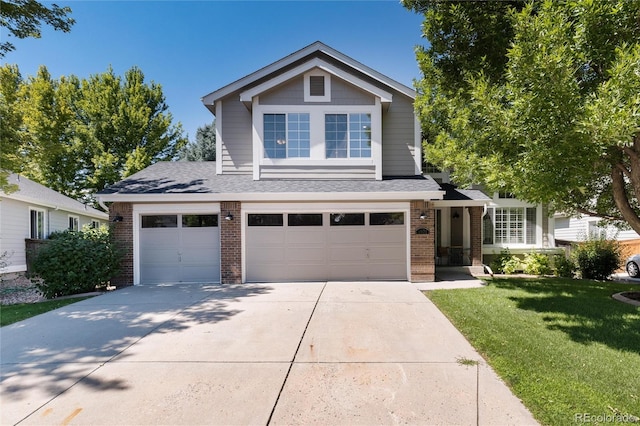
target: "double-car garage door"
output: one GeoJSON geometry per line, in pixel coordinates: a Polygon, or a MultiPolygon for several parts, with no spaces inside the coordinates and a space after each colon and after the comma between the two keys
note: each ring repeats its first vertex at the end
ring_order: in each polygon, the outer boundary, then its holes
{"type": "Polygon", "coordinates": [[[248,214],[246,222],[246,280],[252,282],[342,280],[407,280],[407,233],[404,212],[360,213],[326,213],[290,213],[248,214]]]}

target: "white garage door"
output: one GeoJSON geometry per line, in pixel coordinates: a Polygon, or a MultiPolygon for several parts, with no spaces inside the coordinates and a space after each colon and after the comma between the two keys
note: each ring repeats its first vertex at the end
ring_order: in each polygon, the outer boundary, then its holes
{"type": "Polygon", "coordinates": [[[220,259],[218,215],[214,214],[160,214],[158,215],[142,215],[140,222],[140,280],[141,284],[191,282],[195,283],[210,282],[219,282],[220,272],[220,259]]]}
{"type": "Polygon", "coordinates": [[[260,282],[287,281],[362,280],[407,280],[407,250],[405,216],[403,212],[384,213],[318,213],[248,214],[246,231],[247,281],[260,282]]]}

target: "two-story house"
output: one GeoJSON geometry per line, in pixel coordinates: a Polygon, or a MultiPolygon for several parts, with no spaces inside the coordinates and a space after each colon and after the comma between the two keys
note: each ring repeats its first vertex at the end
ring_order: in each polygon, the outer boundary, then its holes
{"type": "MultiPolygon", "coordinates": [[[[117,218],[116,235],[129,249],[123,275],[113,282],[119,285],[167,282],[220,282],[224,283],[347,280],[393,280],[434,281],[436,264],[482,266],[483,217],[490,213],[495,223],[493,233],[528,232],[529,210],[503,218],[499,210],[490,211],[492,200],[479,190],[462,190],[422,173],[422,146],[420,126],[413,109],[416,92],[318,41],[205,96],[202,101],[216,118],[216,162],[159,162],[97,194],[101,203],[109,203],[111,221],[117,218]]],[[[543,221],[536,210],[538,225],[543,221]]]]}

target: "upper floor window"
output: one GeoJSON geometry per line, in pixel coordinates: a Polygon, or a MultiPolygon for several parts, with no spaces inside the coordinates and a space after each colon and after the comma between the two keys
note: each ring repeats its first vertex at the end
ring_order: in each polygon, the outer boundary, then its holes
{"type": "Polygon", "coordinates": [[[325,136],[326,158],[371,158],[371,114],[325,114],[325,136]]]}
{"type": "Polygon", "coordinates": [[[78,231],[79,229],[79,217],[77,216],[73,216],[69,215],[68,218],[68,230],[73,231],[78,231]]]}
{"type": "Polygon", "coordinates": [[[308,158],[310,155],[310,119],[308,113],[291,113],[287,114],[264,114],[264,154],[266,158],[308,158]]]}
{"type": "Polygon", "coordinates": [[[45,211],[40,209],[30,208],[30,239],[45,239],[45,211]]]}

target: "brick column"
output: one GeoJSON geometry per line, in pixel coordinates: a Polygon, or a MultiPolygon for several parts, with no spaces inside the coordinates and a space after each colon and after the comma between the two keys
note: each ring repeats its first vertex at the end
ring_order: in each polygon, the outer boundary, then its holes
{"type": "Polygon", "coordinates": [[[221,214],[220,213],[221,250],[221,284],[240,284],[242,281],[242,251],[241,240],[242,230],[241,226],[242,222],[241,202],[220,202],[221,214]],[[233,216],[233,220],[227,220],[225,218],[229,212],[233,216]]]}
{"type": "Polygon", "coordinates": [[[111,279],[111,285],[118,287],[124,287],[133,285],[133,216],[131,203],[127,203],[115,202],[109,208],[109,220],[112,234],[116,242],[124,251],[124,256],[121,262],[120,273],[111,279]],[[123,219],[118,222],[114,221],[117,216],[123,219]]]}
{"type": "Polygon", "coordinates": [[[410,238],[411,272],[410,281],[415,282],[426,282],[435,280],[435,211],[431,203],[420,200],[411,200],[410,217],[410,238]],[[419,219],[422,212],[426,215],[425,219],[419,219]],[[425,230],[429,233],[418,233],[418,230],[425,230]]]}
{"type": "Polygon", "coordinates": [[[473,268],[474,267],[480,267],[483,265],[482,256],[482,216],[483,208],[479,206],[468,207],[470,218],[470,240],[471,246],[470,255],[473,268]]]}

